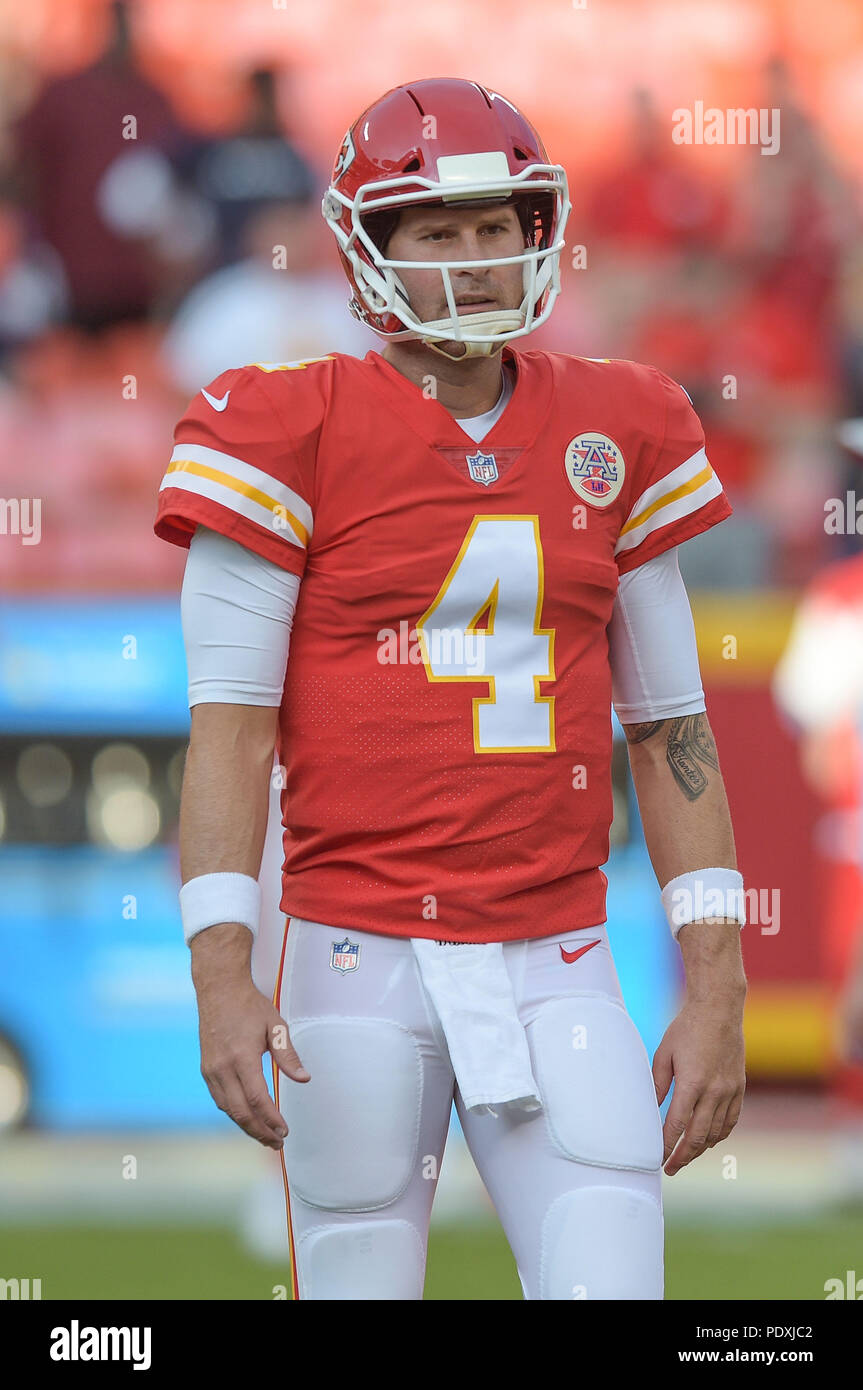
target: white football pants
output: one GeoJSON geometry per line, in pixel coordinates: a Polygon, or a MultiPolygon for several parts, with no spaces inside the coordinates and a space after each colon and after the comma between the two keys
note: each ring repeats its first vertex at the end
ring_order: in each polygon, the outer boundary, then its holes
{"type": "Polygon", "coordinates": [[[304,1300],[421,1300],[430,1216],[454,1099],[468,1146],[506,1233],[527,1299],[659,1299],[663,1298],[662,1132],[649,1060],[638,1031],[625,1009],[604,926],[505,945],[504,952],[542,1101],[539,1112],[475,1116],[465,1110],[454,1076],[443,1031],[421,979],[410,941],[288,918],[276,1002],[311,1081],[301,1085],[279,1075],[276,1096],[289,1129],[283,1153],[296,1296],[304,1300]],[[333,947],[347,939],[360,950],[335,959],[356,968],[335,969],[333,947]]]}

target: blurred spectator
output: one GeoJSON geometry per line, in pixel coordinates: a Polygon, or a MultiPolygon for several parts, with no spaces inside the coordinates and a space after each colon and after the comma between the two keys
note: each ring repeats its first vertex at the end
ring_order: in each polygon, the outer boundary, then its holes
{"type": "Polygon", "coordinates": [[[767,316],[774,312],[777,325],[772,336],[780,340],[792,318],[808,330],[797,336],[798,376],[805,371],[818,381],[828,378],[835,369],[836,289],[843,248],[851,245],[861,230],[850,187],[837,170],[812,120],[797,101],[794,83],[785,63],[777,58],[767,65],[765,105],[781,111],[781,148],[778,156],[746,162],[733,193],[727,252],[745,268],[767,316]]]}
{"type": "Polygon", "coordinates": [[[631,130],[626,143],[628,152],[622,161],[608,169],[595,186],[590,205],[589,218],[597,237],[618,247],[634,247],[641,253],[654,253],[672,248],[713,244],[722,226],[723,206],[718,189],[682,166],[677,147],[671,143],[669,127],[659,116],[650,93],[640,88],[631,95],[631,130]]]}
{"type": "MultiPolygon", "coordinates": [[[[848,416],[838,427],[838,438],[845,451],[843,469],[838,482],[837,495],[844,498],[849,490],[861,496],[863,457],[863,250],[858,241],[847,256],[840,285],[840,365],[842,389],[848,416]]],[[[858,554],[863,548],[863,536],[855,530],[835,538],[838,549],[845,555],[858,554]]]]}
{"type": "Polygon", "coordinates": [[[88,69],[49,81],[13,130],[15,180],[23,204],[33,217],[35,235],[43,237],[58,253],[66,277],[70,322],[92,331],[122,320],[144,318],[150,312],[160,277],[149,241],[163,223],[174,187],[169,155],[178,150],[184,135],[164,96],[137,70],[132,57],[128,7],[123,3],[113,4],[114,32],[104,55],[88,69]]]}
{"type": "Polygon", "coordinates": [[[250,74],[249,112],[239,130],[222,139],[200,141],[180,163],[185,182],[214,213],[216,244],[211,253],[211,264],[228,265],[242,256],[247,223],[258,210],[272,203],[303,203],[321,190],[322,181],[286,135],[277,104],[276,73],[263,67],[250,74]]]}
{"type": "Polygon", "coordinates": [[[10,202],[0,202],[0,366],[10,352],[51,327],[66,316],[68,308],[65,276],[57,253],[46,242],[27,244],[25,219],[20,209],[10,202]]]}
{"type": "Polygon", "coordinates": [[[225,369],[251,362],[288,362],[339,351],[361,356],[379,344],[376,337],[349,315],[348,287],[341,272],[314,272],[315,241],[324,234],[318,207],[294,203],[268,204],[248,219],[243,238],[244,258],[234,265],[218,269],[192,290],[169,327],[164,342],[164,361],[173,380],[186,395],[193,394],[225,369]]]}

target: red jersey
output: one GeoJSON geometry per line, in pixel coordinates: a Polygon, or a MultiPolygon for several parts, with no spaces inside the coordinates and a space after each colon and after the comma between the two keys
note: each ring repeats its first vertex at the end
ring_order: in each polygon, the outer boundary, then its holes
{"type": "Polygon", "coordinates": [[[156,533],[186,547],[197,524],[219,531],[301,577],[279,724],[279,748],[285,770],[283,912],[349,930],[478,942],[539,937],[596,925],[605,920],[605,875],[611,817],[611,684],[607,632],[620,574],[709,528],[732,510],[705,455],[703,430],[684,390],[651,366],[503,348],[502,363],[516,375],[513,398],[479,446],[441,405],[372,350],[361,360],[339,354],[305,363],[254,364],[225,372],[196,397],[175,431],[175,449],[161,488],[156,533]]]}

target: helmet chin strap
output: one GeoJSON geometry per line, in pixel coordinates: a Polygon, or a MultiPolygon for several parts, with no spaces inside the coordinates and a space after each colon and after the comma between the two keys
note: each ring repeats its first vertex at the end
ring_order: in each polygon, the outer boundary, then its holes
{"type": "MultiPolygon", "coordinates": [[[[516,330],[523,326],[526,317],[521,309],[507,309],[459,316],[459,322],[467,332],[493,335],[516,330]]],[[[461,342],[460,346],[465,350],[456,357],[441,345],[441,341],[418,334],[424,344],[452,361],[464,360],[468,358],[495,355],[504,345],[500,342],[461,342]]],[[[451,329],[451,318],[424,323],[424,328],[444,332],[451,329]]],[[[445,340],[458,343],[457,339],[445,340]]]]}

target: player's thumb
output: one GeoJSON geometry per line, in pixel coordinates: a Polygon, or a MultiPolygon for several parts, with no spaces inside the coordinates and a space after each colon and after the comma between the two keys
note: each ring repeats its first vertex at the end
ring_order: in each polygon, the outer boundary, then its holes
{"type": "Polygon", "coordinates": [[[268,1047],[273,1058],[281,1071],[290,1078],[297,1081],[307,1081],[311,1079],[309,1073],[303,1065],[291,1042],[288,1027],[277,1011],[274,1011],[272,1020],[268,1029],[268,1047]]]}

